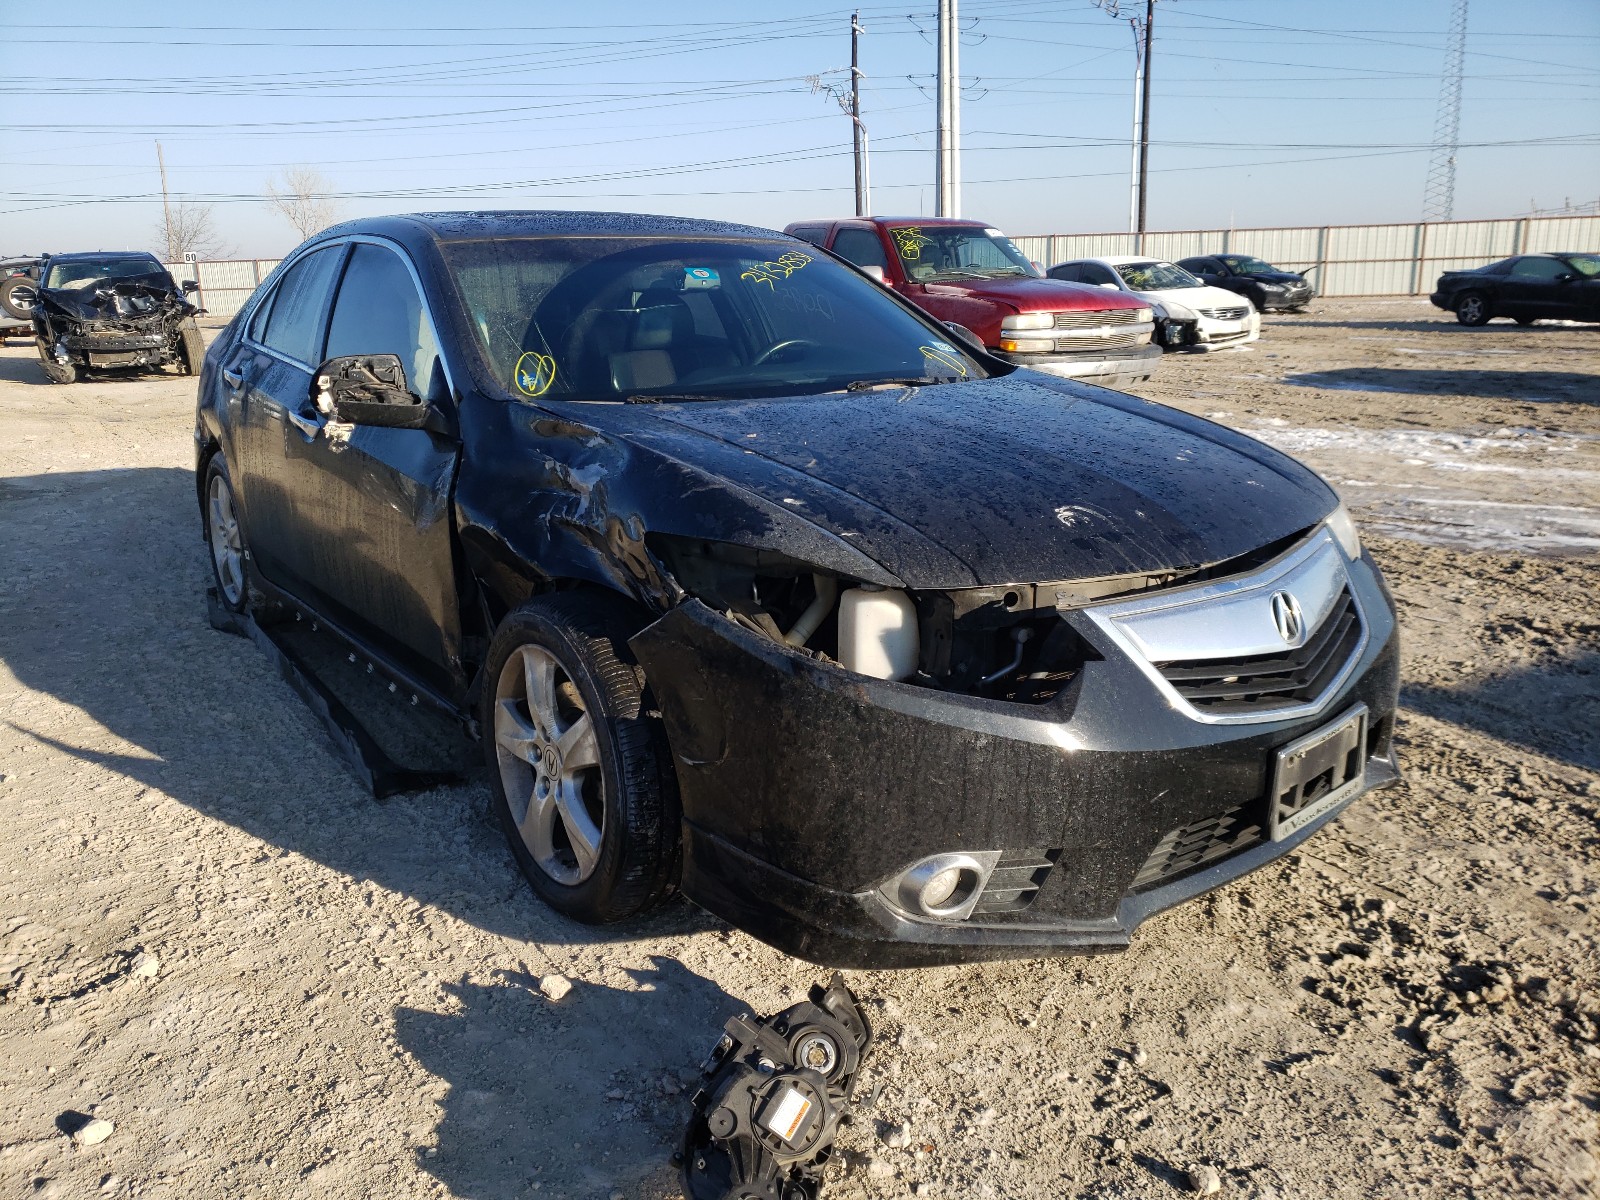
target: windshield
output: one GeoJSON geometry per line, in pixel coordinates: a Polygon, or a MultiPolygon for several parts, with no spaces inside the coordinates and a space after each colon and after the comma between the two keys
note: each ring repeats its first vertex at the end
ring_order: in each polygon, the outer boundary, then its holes
{"type": "Polygon", "coordinates": [[[987,372],[957,346],[856,273],[794,242],[596,238],[490,238],[443,244],[490,370],[507,393],[528,397],[613,401],[637,397],[716,399],[812,393],[879,381],[945,382],[985,376],[987,372]]]}
{"type": "Polygon", "coordinates": [[[1149,261],[1116,265],[1115,269],[1130,289],[1136,291],[1149,291],[1203,287],[1203,282],[1182,268],[1167,262],[1149,261]]]}
{"type": "Polygon", "coordinates": [[[160,263],[147,256],[70,261],[51,265],[42,284],[46,289],[79,288],[106,281],[159,275],[158,283],[171,287],[170,277],[160,263]]]}
{"type": "Polygon", "coordinates": [[[1012,277],[1039,277],[1039,273],[1025,256],[998,230],[971,226],[888,226],[888,232],[908,277],[914,282],[1012,277]]]}
{"type": "Polygon", "coordinates": [[[1253,275],[1258,276],[1280,274],[1279,270],[1266,262],[1257,258],[1245,256],[1236,256],[1223,259],[1234,273],[1249,276],[1253,275]]]}
{"type": "Polygon", "coordinates": [[[1591,278],[1600,276],[1600,258],[1592,255],[1569,255],[1566,260],[1580,275],[1591,278]]]}

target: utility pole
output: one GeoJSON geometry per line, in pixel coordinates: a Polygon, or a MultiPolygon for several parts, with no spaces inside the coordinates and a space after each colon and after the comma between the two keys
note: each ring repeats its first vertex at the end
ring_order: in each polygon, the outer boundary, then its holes
{"type": "Polygon", "coordinates": [[[162,189],[164,221],[163,229],[164,239],[167,244],[163,249],[170,259],[173,251],[172,238],[173,230],[169,199],[167,177],[164,164],[164,158],[160,142],[156,140],[157,157],[162,189]]]}
{"type": "Polygon", "coordinates": [[[937,137],[936,179],[937,185],[936,216],[958,217],[960,213],[960,120],[959,21],[957,0],[939,0],[938,18],[937,137]]]}
{"type": "Polygon", "coordinates": [[[1136,239],[1136,252],[1142,253],[1142,240],[1147,227],[1148,163],[1152,64],[1151,57],[1154,15],[1156,0],[1146,0],[1146,13],[1143,31],[1143,44],[1139,142],[1139,173],[1136,239]]]}
{"type": "Polygon", "coordinates": [[[1444,64],[1432,151],[1424,198],[1424,220],[1448,220],[1452,219],[1456,164],[1459,147],[1459,130],[1467,20],[1468,0],[1454,0],[1444,64]]]}
{"type": "Polygon", "coordinates": [[[865,31],[859,22],[859,10],[851,16],[851,90],[849,114],[853,121],[854,176],[856,216],[870,215],[870,183],[867,156],[867,132],[861,117],[860,83],[862,76],[859,66],[859,37],[865,31]]]}
{"type": "Polygon", "coordinates": [[[1144,52],[1139,23],[1136,18],[1129,18],[1129,25],[1133,36],[1136,68],[1133,91],[1133,119],[1130,149],[1129,233],[1137,233],[1139,229],[1139,203],[1140,189],[1138,148],[1142,137],[1143,119],[1143,101],[1142,88],[1144,52]]]}

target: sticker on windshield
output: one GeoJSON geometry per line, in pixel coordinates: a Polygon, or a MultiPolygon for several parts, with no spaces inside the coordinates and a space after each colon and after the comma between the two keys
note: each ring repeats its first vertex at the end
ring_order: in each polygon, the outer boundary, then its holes
{"type": "Polygon", "coordinates": [[[936,343],[919,347],[921,353],[930,364],[937,364],[946,368],[963,378],[967,377],[968,371],[966,364],[953,348],[942,343],[936,343]]]}
{"type": "Polygon", "coordinates": [[[718,288],[721,284],[718,272],[714,269],[706,267],[686,267],[684,271],[683,290],[705,290],[718,288]]]}
{"type": "Polygon", "coordinates": [[[932,244],[933,239],[924,234],[920,227],[899,227],[889,229],[902,258],[908,261],[919,260],[924,247],[932,244]]]}
{"type": "Polygon", "coordinates": [[[514,370],[514,382],[517,389],[525,395],[537,398],[548,391],[555,381],[556,365],[553,357],[530,351],[520,355],[514,370]]]}
{"type": "Polygon", "coordinates": [[[786,279],[794,273],[813,261],[812,257],[799,251],[790,251],[781,255],[774,261],[756,263],[742,272],[740,278],[756,283],[766,283],[771,289],[778,278],[786,279]]]}

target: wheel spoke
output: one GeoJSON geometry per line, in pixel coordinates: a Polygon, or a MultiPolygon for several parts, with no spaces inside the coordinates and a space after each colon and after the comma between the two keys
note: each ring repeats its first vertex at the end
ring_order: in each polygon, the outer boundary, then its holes
{"type": "Polygon", "coordinates": [[[497,744],[504,750],[515,757],[529,763],[535,762],[538,757],[537,741],[539,736],[537,730],[531,722],[519,712],[516,700],[502,700],[497,703],[495,713],[495,736],[497,744]]]}
{"type": "Polygon", "coordinates": [[[558,811],[556,790],[535,786],[530,792],[526,810],[518,824],[519,834],[533,857],[547,872],[555,856],[553,838],[554,826],[558,811]]]}
{"type": "Polygon", "coordinates": [[[554,658],[541,648],[534,646],[524,646],[521,651],[528,711],[536,728],[552,740],[557,734],[556,665],[554,658]]]}
{"type": "Polygon", "coordinates": [[[585,809],[577,782],[569,777],[561,780],[555,798],[581,877],[586,877],[597,861],[602,834],[585,809]]]}
{"type": "Polygon", "coordinates": [[[557,743],[564,771],[570,772],[597,766],[599,762],[597,738],[592,720],[588,713],[584,713],[561,734],[557,743]]]}

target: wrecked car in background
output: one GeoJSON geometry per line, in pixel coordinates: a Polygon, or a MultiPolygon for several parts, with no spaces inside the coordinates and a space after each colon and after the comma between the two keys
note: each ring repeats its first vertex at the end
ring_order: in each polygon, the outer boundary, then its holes
{"type": "Polygon", "coordinates": [[[87,369],[156,369],[173,364],[188,374],[197,374],[204,355],[204,342],[193,317],[200,311],[185,298],[196,285],[187,279],[181,288],[157,258],[146,253],[85,252],[49,255],[41,265],[31,313],[37,348],[44,371],[54,383],[71,384],[87,369]]]}
{"type": "Polygon", "coordinates": [[[678,888],[697,903],[786,951],[827,965],[890,966],[1121,949],[1144,917],[1271,861],[1309,836],[1364,790],[1394,782],[1397,627],[1383,582],[1334,492],[1308,468],[1246,436],[1156,404],[1025,369],[954,342],[938,321],[804,242],[746,226],[638,215],[510,212],[375,218],[334,227],[291,253],[216,340],[199,381],[196,492],[221,604],[266,619],[292,609],[326,624],[395,681],[477,727],[510,850],[539,896],[587,923],[625,919],[678,888]]]}

